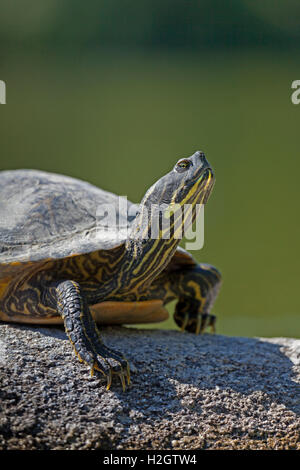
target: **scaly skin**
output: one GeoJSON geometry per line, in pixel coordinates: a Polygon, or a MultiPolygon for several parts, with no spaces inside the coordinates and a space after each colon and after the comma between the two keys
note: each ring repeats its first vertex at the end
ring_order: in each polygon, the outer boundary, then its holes
{"type": "Polygon", "coordinates": [[[61,315],[64,321],[65,330],[78,358],[90,367],[92,376],[95,368],[107,377],[107,389],[110,388],[112,380],[112,373],[120,377],[123,389],[125,391],[125,376],[129,385],[130,377],[129,366],[127,361],[122,354],[107,347],[102,341],[97,327],[93,319],[84,296],[82,295],[80,285],[73,281],[63,281],[53,286],[56,294],[56,308],[61,315]]]}

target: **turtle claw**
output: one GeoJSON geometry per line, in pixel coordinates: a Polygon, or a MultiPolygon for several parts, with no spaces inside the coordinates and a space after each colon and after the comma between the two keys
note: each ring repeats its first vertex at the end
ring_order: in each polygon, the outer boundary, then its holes
{"type": "Polygon", "coordinates": [[[127,368],[126,373],[127,371],[126,375],[127,381],[128,386],[129,386],[131,382],[130,373],[130,367],[128,362],[127,361],[127,366],[126,370],[127,368]]]}
{"type": "Polygon", "coordinates": [[[119,375],[121,382],[123,390],[124,392],[126,389],[126,383],[127,380],[127,385],[129,386],[131,382],[130,377],[130,367],[128,362],[126,360],[126,368],[122,370],[119,374],[119,375]],[[125,379],[125,377],[126,378],[126,382],[125,379]]]}
{"type": "Polygon", "coordinates": [[[211,333],[215,333],[216,329],[215,328],[216,317],[217,316],[206,313],[199,313],[197,316],[197,320],[195,333],[198,334],[202,334],[208,326],[210,329],[211,333]]]}
{"type": "Polygon", "coordinates": [[[188,323],[189,321],[189,314],[187,313],[185,313],[183,319],[182,324],[180,329],[182,330],[180,331],[185,331],[188,323]]]}
{"type": "Polygon", "coordinates": [[[203,330],[202,325],[202,321],[201,321],[202,319],[200,315],[198,315],[197,318],[196,323],[196,327],[195,334],[203,333],[202,332],[203,330]]]}
{"type": "Polygon", "coordinates": [[[112,383],[113,375],[116,375],[120,379],[123,391],[127,390],[126,389],[126,384],[125,377],[129,386],[130,384],[130,370],[129,365],[126,359],[122,358],[120,362],[113,359],[112,360],[108,359],[105,360],[105,366],[108,366],[105,371],[96,364],[94,366],[95,369],[103,373],[106,377],[107,381],[106,390],[110,390],[112,383]]]}
{"type": "Polygon", "coordinates": [[[106,390],[109,390],[111,386],[112,382],[112,373],[110,368],[108,375],[107,373],[107,383],[106,390]]]}
{"type": "Polygon", "coordinates": [[[208,320],[209,315],[207,314],[198,314],[197,319],[197,324],[195,333],[198,334],[202,334],[207,326],[208,320]]]}
{"type": "Polygon", "coordinates": [[[118,374],[122,385],[123,393],[126,389],[125,379],[124,377],[123,370],[120,374],[118,374]]]}
{"type": "Polygon", "coordinates": [[[216,333],[216,329],[215,324],[216,317],[214,317],[214,321],[213,319],[212,323],[209,324],[210,328],[210,330],[211,334],[215,334],[216,333]]]}
{"type": "Polygon", "coordinates": [[[205,313],[200,313],[194,314],[184,313],[180,319],[180,327],[181,331],[186,331],[194,333],[198,335],[204,333],[207,327],[211,327],[210,328],[211,333],[215,333],[215,328],[216,316],[211,314],[205,313]]]}
{"type": "Polygon", "coordinates": [[[126,370],[121,369],[120,371],[114,371],[111,367],[107,376],[107,385],[106,389],[109,390],[111,386],[112,382],[112,375],[114,374],[118,376],[121,382],[123,392],[127,391],[126,390],[126,383],[125,379],[126,377],[128,387],[130,384],[130,369],[128,364],[127,362],[126,369],[126,370]]]}
{"type": "Polygon", "coordinates": [[[214,334],[216,333],[216,329],[215,325],[216,321],[216,316],[214,315],[209,314],[208,317],[208,325],[206,325],[210,327],[210,331],[213,335],[214,334]]]}
{"type": "Polygon", "coordinates": [[[99,371],[106,377],[107,381],[106,390],[110,390],[112,382],[113,375],[117,375],[120,379],[122,386],[123,391],[127,390],[126,389],[126,383],[125,378],[127,381],[127,385],[130,385],[130,368],[128,362],[126,360],[126,365],[124,368],[124,364],[109,364],[109,361],[104,361],[108,363],[103,366],[97,360],[93,362],[90,371],[91,376],[93,378],[95,370],[99,371]]]}

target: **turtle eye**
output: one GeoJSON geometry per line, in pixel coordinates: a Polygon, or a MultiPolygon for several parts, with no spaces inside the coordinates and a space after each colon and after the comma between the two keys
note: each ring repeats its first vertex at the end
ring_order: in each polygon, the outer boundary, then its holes
{"type": "Polygon", "coordinates": [[[192,164],[193,163],[189,160],[187,159],[183,159],[178,161],[175,167],[175,170],[179,172],[183,172],[187,170],[192,164]]]}

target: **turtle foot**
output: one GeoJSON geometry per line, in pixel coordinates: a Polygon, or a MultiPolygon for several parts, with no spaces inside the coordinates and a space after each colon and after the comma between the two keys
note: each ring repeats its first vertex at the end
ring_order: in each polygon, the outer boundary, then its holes
{"type": "Polygon", "coordinates": [[[106,389],[109,390],[111,386],[113,376],[116,375],[120,380],[122,387],[123,391],[127,390],[126,389],[126,383],[129,387],[130,383],[130,368],[127,360],[119,353],[110,349],[103,345],[101,352],[98,349],[97,353],[97,357],[93,356],[93,363],[90,370],[91,372],[91,376],[93,376],[95,370],[101,372],[105,376],[107,380],[107,384],[106,389]],[[112,352],[114,357],[110,357],[112,352]],[[115,358],[119,355],[118,359],[115,358]]]}
{"type": "Polygon", "coordinates": [[[85,299],[82,295],[80,285],[74,281],[60,281],[56,287],[57,301],[57,307],[64,321],[65,330],[79,360],[89,366],[93,376],[95,370],[101,372],[107,379],[107,390],[111,385],[113,375],[117,375],[120,379],[124,391],[126,388],[126,379],[129,386],[130,382],[130,372],[128,362],[122,354],[115,350],[108,348],[103,342],[98,329],[85,299]]]}
{"type": "Polygon", "coordinates": [[[174,318],[176,322],[182,331],[190,332],[196,334],[201,334],[205,332],[206,328],[210,328],[210,333],[215,333],[216,329],[215,330],[216,316],[211,314],[204,313],[191,314],[187,312],[183,314],[174,314],[174,318]]]}

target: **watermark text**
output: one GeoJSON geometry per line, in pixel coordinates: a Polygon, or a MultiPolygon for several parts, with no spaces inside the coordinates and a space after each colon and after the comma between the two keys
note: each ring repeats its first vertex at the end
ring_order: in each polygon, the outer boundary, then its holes
{"type": "Polygon", "coordinates": [[[120,196],[118,206],[109,203],[101,205],[97,208],[96,219],[96,228],[99,235],[103,237],[107,231],[107,237],[111,231],[111,236],[120,235],[124,240],[129,238],[137,242],[149,239],[155,239],[170,240],[171,238],[179,241],[185,238],[185,246],[187,250],[199,250],[203,248],[204,242],[204,204],[154,204],[147,206],[140,207],[136,205],[129,206],[126,196],[120,196]]]}
{"type": "Polygon", "coordinates": [[[300,104],[300,80],[294,80],[292,83],[291,88],[296,90],[292,93],[291,98],[292,103],[296,105],[300,104]]]}
{"type": "Polygon", "coordinates": [[[2,80],[0,80],[0,104],[6,104],[6,85],[4,81],[2,80]]]}

